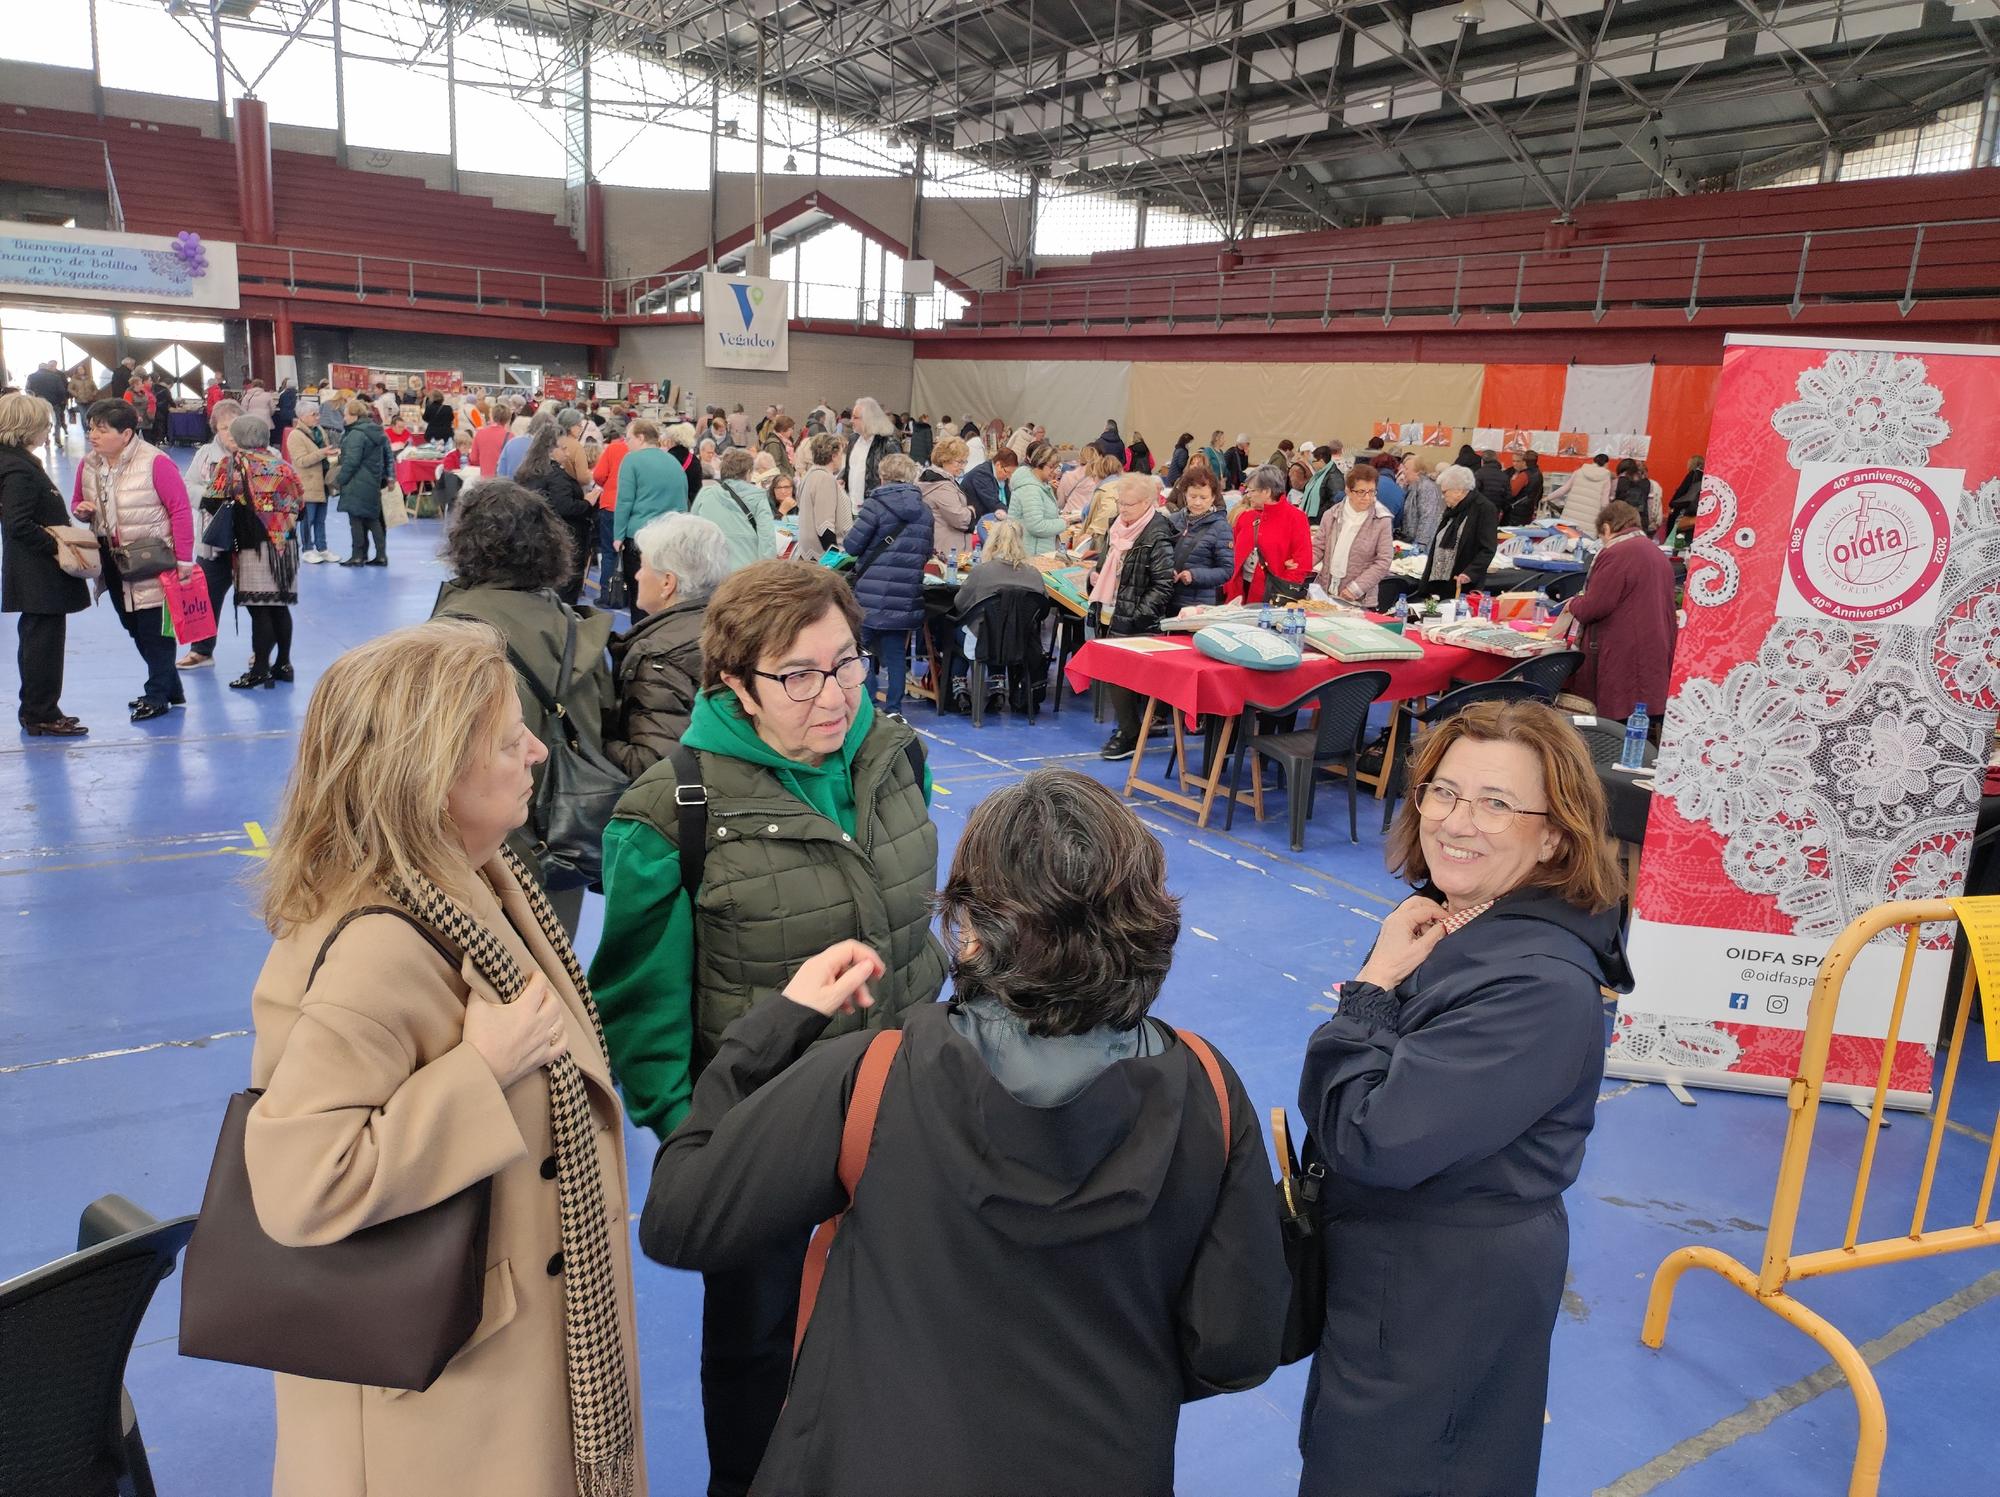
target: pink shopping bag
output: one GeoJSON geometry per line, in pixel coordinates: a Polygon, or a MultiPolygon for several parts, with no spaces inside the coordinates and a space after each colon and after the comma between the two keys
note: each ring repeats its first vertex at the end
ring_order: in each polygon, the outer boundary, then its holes
{"type": "Polygon", "coordinates": [[[184,581],[177,570],[170,570],[160,575],[166,606],[176,639],[184,645],[215,637],[217,631],[214,611],[208,593],[206,579],[199,569],[184,581]]]}

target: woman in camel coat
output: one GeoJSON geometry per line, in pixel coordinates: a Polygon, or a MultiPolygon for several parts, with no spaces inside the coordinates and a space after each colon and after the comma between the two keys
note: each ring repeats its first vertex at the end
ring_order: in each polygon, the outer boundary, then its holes
{"type": "Polygon", "coordinates": [[[244,1149],[254,1203],[263,1229],[284,1246],[316,1246],[430,1206],[485,1178],[492,1181],[482,1320],[430,1389],[403,1391],[277,1375],[276,1497],[426,1497],[446,1491],[525,1497],[578,1493],[587,1466],[596,1491],[638,1497],[645,1493],[621,1112],[592,1003],[560,928],[501,841],[524,817],[541,743],[523,728],[512,675],[496,631],[478,622],[437,620],[376,639],[337,660],[315,692],[267,877],[265,916],[278,936],[255,987],[252,1085],[266,1089],[248,1117],[244,1149]],[[571,1319],[610,1348],[581,1393],[564,1344],[571,1319]],[[563,1183],[600,1205],[565,1241],[557,1205],[563,1183]],[[552,1122],[557,1097],[581,1101],[567,1146],[552,1122]],[[422,876],[399,897],[392,870],[399,862],[422,876]],[[487,934],[479,937],[441,911],[446,899],[487,934]],[[414,755],[382,747],[415,740],[414,755]]]}

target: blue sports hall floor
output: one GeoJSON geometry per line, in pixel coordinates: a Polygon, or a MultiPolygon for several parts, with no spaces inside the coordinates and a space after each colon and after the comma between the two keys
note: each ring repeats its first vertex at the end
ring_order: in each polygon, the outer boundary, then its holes
{"type": "MultiPolygon", "coordinates": [[[[123,707],[141,684],[137,656],[105,604],[72,620],[65,706],[94,730],[76,743],[0,735],[0,1280],[68,1252],[83,1205],[115,1191],[164,1216],[196,1209],[224,1100],[248,1076],[250,988],[268,945],[243,883],[275,815],[308,691],[333,656],[383,630],[424,619],[443,574],[434,521],[394,531],[388,571],[306,568],[297,622],[298,685],[242,693],[225,687],[249,649],[226,622],[218,668],[187,675],[187,709],[135,727],[123,707]]],[[[1555,1335],[1542,1494],[1805,1497],[1845,1491],[1856,1426],[1852,1399],[1815,1345],[1707,1274],[1686,1279],[1666,1349],[1648,1352],[1637,1340],[1649,1276],[1666,1253],[1704,1242],[1756,1263],[1787,1113],[1778,1099],[1707,1092],[1685,1107],[1659,1086],[1606,1082],[1582,1178],[1567,1197],[1573,1225],[1572,1279],[1555,1335]]],[[[1157,1012],[1206,1035],[1231,1058],[1262,1107],[1291,1102],[1304,1041],[1321,1018],[1326,985],[1353,972],[1399,889],[1384,871],[1378,818],[1364,812],[1360,846],[1345,841],[1343,791],[1323,790],[1303,854],[1288,851],[1282,805],[1261,827],[1244,814],[1230,833],[1153,804],[1138,812],[1164,843],[1185,921],[1177,959],[1157,1012]]],[[[1884,1493],[1945,1497],[1996,1491],[1991,1359],[2000,1329],[2000,1260],[1971,1253],[1807,1283],[1801,1292],[1874,1359],[1891,1418],[1884,1493]]],[[[237,1497],[267,1491],[273,1432],[268,1375],[176,1355],[177,1277],[164,1284],[137,1339],[127,1375],[162,1494],[237,1497]]],[[[928,740],[944,856],[979,798],[1039,765],[1066,765],[1111,780],[1125,771],[1095,757],[1107,729],[1078,697],[1033,725],[991,718],[982,731],[913,703],[910,717],[928,740]]],[[[640,1261],[637,1288],[651,1487],[664,1497],[701,1493],[705,1479],[697,1380],[698,1280],[640,1261]]],[[[1183,1493],[1270,1497],[1296,1490],[1300,1366],[1250,1392],[1190,1406],[1181,1425],[1178,1487],[1183,1493]]],[[[1968,1056],[1938,1176],[1933,1219],[1969,1221],[2000,1089],[1982,1054],[1968,1056]]],[[[1864,1124],[1849,1108],[1825,1107],[1800,1247],[1837,1244],[1864,1124]]],[[[1928,1132],[1922,1120],[1900,1115],[1882,1137],[1868,1236],[1903,1231],[1928,1132]]],[[[634,1203],[643,1197],[653,1141],[631,1138],[634,1203]]],[[[10,625],[0,675],[10,713],[17,693],[10,625]]],[[[579,945],[589,954],[599,918],[590,900],[579,945]]],[[[854,1371],[894,1387],[894,1367],[854,1371]]]]}

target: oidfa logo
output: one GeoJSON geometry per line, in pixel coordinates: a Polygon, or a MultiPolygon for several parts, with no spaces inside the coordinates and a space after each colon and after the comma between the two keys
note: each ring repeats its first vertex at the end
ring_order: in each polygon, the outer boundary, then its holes
{"type": "Polygon", "coordinates": [[[745,332],[749,331],[753,323],[756,307],[760,306],[766,297],[764,288],[731,282],[730,287],[737,301],[745,332]]]}
{"type": "Polygon", "coordinates": [[[1825,616],[1847,622],[1869,622],[1901,614],[1923,599],[1941,576],[1950,550],[1951,526],[1948,512],[1931,484],[1915,473],[1889,468],[1855,468],[1838,473],[1819,485],[1801,504],[1792,523],[1787,550],[1788,577],[1808,606],[1825,616]]]}

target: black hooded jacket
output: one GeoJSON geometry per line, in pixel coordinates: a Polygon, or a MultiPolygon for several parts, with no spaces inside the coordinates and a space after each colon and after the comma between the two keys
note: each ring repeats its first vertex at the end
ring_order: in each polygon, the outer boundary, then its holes
{"type": "MultiPolygon", "coordinates": [[[[1261,1383],[1275,1367],[1289,1292],[1258,1113],[1223,1060],[1231,1108],[1226,1160],[1217,1096],[1191,1050],[1162,1028],[1135,1057],[1110,1062],[1054,1106],[1019,1099],[941,1004],[911,1009],[883,1092],[868,1164],[835,1241],[786,1404],[756,1481],[759,1493],[933,1497],[1005,1490],[1047,1497],[1169,1497],[1180,1403],[1261,1383]]],[[[872,1032],[813,1044],[827,1021],[780,996],[737,1019],[696,1086],[690,1116],[658,1153],[639,1236],[647,1255],[680,1268],[728,1269],[760,1245],[796,1240],[847,1204],[836,1173],[840,1139],[856,1071],[872,1032]]]]}
{"type": "Polygon", "coordinates": [[[1330,1176],[1323,1211],[1443,1220],[1485,1220],[1538,1209],[1560,1195],[1578,1176],[1602,1078],[1604,1034],[1600,988],[1631,990],[1618,909],[1587,914],[1544,889],[1520,889],[1438,944],[1423,964],[1391,994],[1367,984],[1344,984],[1339,1011],[1310,1040],[1300,1086],[1299,1106],[1330,1176]]]}

